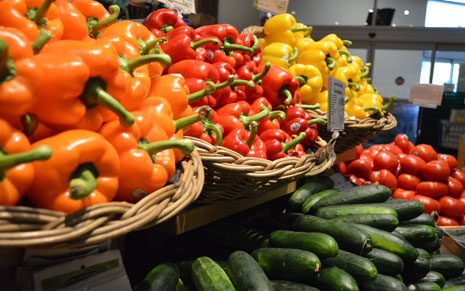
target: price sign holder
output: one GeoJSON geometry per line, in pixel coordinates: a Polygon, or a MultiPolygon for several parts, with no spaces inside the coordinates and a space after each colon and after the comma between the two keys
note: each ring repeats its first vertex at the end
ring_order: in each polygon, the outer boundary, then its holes
{"type": "Polygon", "coordinates": [[[196,14],[195,0],[157,0],[162,3],[163,3],[170,9],[177,9],[180,13],[181,14],[196,14]]]}
{"type": "Polygon", "coordinates": [[[328,131],[344,131],[344,117],[345,95],[345,83],[337,79],[332,77],[328,77],[328,120],[327,127],[328,131]]]}
{"type": "Polygon", "coordinates": [[[289,0],[256,0],[252,3],[256,8],[262,11],[269,12],[275,14],[282,14],[287,12],[287,8],[288,6],[289,0]]]}

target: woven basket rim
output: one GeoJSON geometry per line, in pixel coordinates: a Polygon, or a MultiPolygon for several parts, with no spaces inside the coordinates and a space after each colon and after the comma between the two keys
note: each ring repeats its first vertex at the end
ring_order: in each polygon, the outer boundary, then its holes
{"type": "MultiPolygon", "coordinates": [[[[368,117],[364,119],[359,119],[354,117],[350,117],[346,114],[344,118],[344,126],[351,128],[369,129],[374,128],[384,131],[389,130],[393,128],[397,125],[397,121],[393,114],[389,112],[384,112],[384,116],[378,119],[372,117],[368,117]]],[[[318,109],[312,110],[305,110],[314,118],[319,118],[323,119],[328,120],[327,111],[322,111],[318,109]]]]}
{"type": "Polygon", "coordinates": [[[39,247],[74,248],[97,244],[133,231],[144,229],[160,223],[174,216],[197,199],[201,193],[204,183],[204,170],[200,156],[196,149],[181,162],[181,176],[176,183],[167,185],[148,195],[135,203],[121,202],[114,201],[91,206],[79,211],[68,215],[62,212],[24,206],[0,206],[0,247],[39,247]]]}

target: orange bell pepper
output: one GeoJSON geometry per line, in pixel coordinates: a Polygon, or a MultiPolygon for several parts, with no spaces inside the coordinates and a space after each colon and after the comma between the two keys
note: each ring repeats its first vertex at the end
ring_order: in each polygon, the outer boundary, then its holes
{"type": "Polygon", "coordinates": [[[0,118],[0,205],[12,206],[18,204],[17,203],[31,187],[34,177],[34,168],[31,162],[37,160],[47,160],[52,154],[51,149],[47,146],[38,147],[31,151],[31,146],[26,136],[22,133],[11,126],[5,121],[0,118]]]}
{"type": "Polygon", "coordinates": [[[104,137],[97,133],[85,130],[69,130],[39,141],[33,144],[33,149],[47,144],[54,152],[49,160],[33,162],[35,175],[31,188],[27,195],[32,204],[37,207],[70,213],[77,211],[92,205],[111,201],[114,197],[118,188],[118,181],[120,166],[118,154],[114,148],[104,137]]]}
{"type": "Polygon", "coordinates": [[[33,113],[49,127],[57,129],[82,128],[80,129],[98,130],[102,122],[114,119],[118,115],[122,124],[129,125],[133,123],[134,119],[130,114],[119,102],[128,96],[130,85],[124,71],[119,68],[118,58],[114,51],[94,43],[82,41],[62,40],[46,46],[41,54],[36,56],[45,77],[44,78],[38,101],[33,109],[33,113]]]}
{"type": "MultiPolygon", "coordinates": [[[[113,5],[109,6],[110,14],[106,9],[100,2],[92,0],[71,0],[72,5],[86,18],[86,24],[88,28],[88,35],[92,38],[98,38],[102,32],[103,29],[111,25],[117,20],[120,13],[120,9],[118,5],[113,5]]],[[[67,29],[72,29],[71,27],[67,27],[67,29]]]]}
{"type": "Polygon", "coordinates": [[[60,19],[60,15],[57,7],[53,4],[53,0],[4,0],[0,2],[0,26],[13,27],[22,31],[26,34],[30,41],[33,41],[39,37],[39,31],[42,27],[52,35],[54,40],[58,40],[62,38],[64,28],[60,19]]]}
{"type": "Polygon", "coordinates": [[[175,171],[175,155],[171,148],[178,148],[184,153],[189,153],[193,151],[193,145],[192,141],[186,139],[174,140],[169,140],[168,136],[160,126],[147,113],[139,112],[131,112],[135,118],[134,125],[127,127],[121,126],[118,122],[114,121],[107,123],[101,128],[100,132],[116,149],[120,157],[120,168],[119,185],[115,200],[119,200],[133,202],[138,200],[164,186],[172,177],[175,171]]]}

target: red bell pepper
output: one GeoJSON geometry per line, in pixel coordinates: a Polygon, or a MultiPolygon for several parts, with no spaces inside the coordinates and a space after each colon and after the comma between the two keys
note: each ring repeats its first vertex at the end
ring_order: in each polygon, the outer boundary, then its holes
{"type": "Polygon", "coordinates": [[[253,34],[239,34],[235,41],[235,44],[241,45],[249,47],[253,47],[255,50],[255,54],[251,55],[243,53],[239,55],[243,58],[241,60],[240,57],[236,57],[236,65],[239,66],[243,64],[244,63],[252,62],[257,66],[261,65],[262,59],[262,48],[257,44],[256,39],[253,34]],[[256,48],[253,46],[259,46],[256,48]]]}
{"type": "MultiPolygon", "coordinates": [[[[280,120],[282,121],[286,118],[286,114],[283,111],[277,110],[270,112],[269,116],[268,116],[261,120],[258,126],[258,134],[260,134],[264,131],[268,129],[280,129],[280,120]]],[[[262,106],[267,106],[271,111],[272,107],[266,98],[262,97],[255,100],[251,105],[251,109],[250,114],[255,114],[259,113],[262,106]]]]}
{"type": "Polygon", "coordinates": [[[235,103],[229,104],[217,109],[219,123],[224,127],[224,134],[226,135],[235,129],[242,129],[246,128],[253,121],[258,121],[263,119],[270,114],[270,109],[265,106],[260,107],[260,112],[252,116],[248,116],[251,110],[250,105],[244,101],[240,101],[235,103]]]}
{"type": "Polygon", "coordinates": [[[172,37],[165,43],[160,46],[164,52],[170,55],[173,64],[182,60],[189,59],[198,59],[202,60],[202,57],[199,56],[196,51],[197,48],[208,43],[216,44],[217,46],[218,42],[215,38],[208,38],[193,42],[191,38],[185,34],[179,34],[173,37],[172,37]]]}
{"type": "MultiPolygon", "coordinates": [[[[221,145],[223,138],[223,132],[224,130],[218,120],[218,115],[215,110],[210,110],[206,119],[199,121],[184,129],[184,135],[198,138],[216,146],[221,145]]],[[[197,113],[203,107],[194,107],[193,111],[197,113]]]]}
{"type": "Polygon", "coordinates": [[[151,13],[144,19],[142,23],[154,34],[158,37],[162,37],[166,33],[178,27],[185,26],[187,25],[178,15],[175,11],[168,9],[165,8],[156,10],[151,13]]]}
{"type": "MultiPolygon", "coordinates": [[[[290,156],[291,151],[290,150],[295,147],[305,138],[306,134],[302,132],[295,138],[293,139],[284,131],[280,129],[270,129],[261,133],[260,137],[265,144],[267,151],[267,159],[274,160],[290,156]]],[[[302,154],[302,150],[299,149],[295,154],[302,154]]]]}
{"type": "Polygon", "coordinates": [[[245,157],[254,157],[266,159],[267,157],[266,153],[267,151],[264,143],[257,135],[257,122],[254,121],[249,124],[250,131],[247,131],[241,128],[237,128],[232,131],[223,139],[222,146],[230,149],[235,151],[239,153],[245,157]]]}
{"type": "MultiPolygon", "coordinates": [[[[278,106],[282,104],[295,104],[296,101],[294,96],[296,91],[299,87],[299,82],[290,73],[279,67],[272,64],[269,71],[262,79],[262,85],[264,92],[263,96],[267,98],[270,103],[274,106],[278,106]]],[[[259,67],[263,70],[263,65],[259,67]]]]}
{"type": "Polygon", "coordinates": [[[302,132],[306,132],[306,138],[300,143],[306,148],[307,148],[313,145],[318,137],[317,124],[324,124],[327,122],[323,119],[311,119],[311,117],[302,107],[294,106],[290,106],[286,111],[286,119],[282,122],[281,127],[287,134],[291,135],[298,134],[302,132]]]}
{"type": "Polygon", "coordinates": [[[258,73],[258,69],[252,61],[240,67],[236,70],[237,74],[241,79],[250,80],[254,82],[254,87],[245,88],[245,92],[247,101],[251,102],[258,98],[262,97],[264,92],[263,88],[261,85],[262,81],[261,80],[266,74],[267,76],[271,66],[270,62],[265,64],[262,71],[258,73]]]}

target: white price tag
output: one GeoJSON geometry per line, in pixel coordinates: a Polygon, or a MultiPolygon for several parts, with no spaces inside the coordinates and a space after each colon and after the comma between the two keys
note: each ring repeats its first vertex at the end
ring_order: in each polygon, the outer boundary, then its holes
{"type": "Polygon", "coordinates": [[[158,1],[171,6],[174,6],[174,8],[178,9],[184,14],[195,14],[196,12],[195,4],[195,0],[160,0],[158,1]]]}
{"type": "Polygon", "coordinates": [[[442,99],[444,90],[444,86],[440,85],[427,84],[415,83],[411,83],[411,84],[409,101],[421,107],[431,108],[435,108],[442,103],[442,99]]]}
{"type": "Polygon", "coordinates": [[[274,14],[281,14],[286,13],[288,5],[289,0],[255,0],[253,5],[257,7],[257,9],[267,12],[270,12],[274,14]]]}
{"type": "Polygon", "coordinates": [[[344,117],[345,95],[345,84],[344,82],[332,77],[328,77],[328,118],[327,129],[330,131],[344,131],[344,117]]]}

